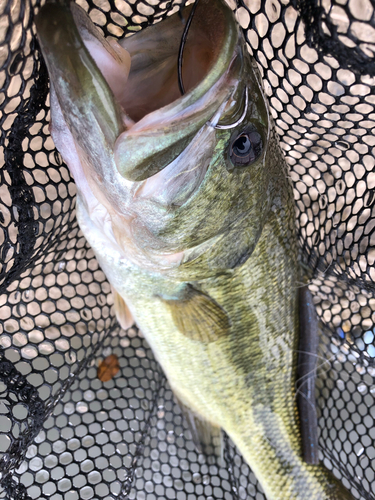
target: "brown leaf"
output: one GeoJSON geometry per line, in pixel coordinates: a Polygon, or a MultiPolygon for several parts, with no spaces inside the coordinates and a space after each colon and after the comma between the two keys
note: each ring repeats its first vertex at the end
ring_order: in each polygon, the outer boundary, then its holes
{"type": "Polygon", "coordinates": [[[100,364],[97,371],[97,376],[102,382],[106,382],[112,379],[116,375],[120,368],[117,356],[113,354],[111,354],[104,359],[100,364]]]}

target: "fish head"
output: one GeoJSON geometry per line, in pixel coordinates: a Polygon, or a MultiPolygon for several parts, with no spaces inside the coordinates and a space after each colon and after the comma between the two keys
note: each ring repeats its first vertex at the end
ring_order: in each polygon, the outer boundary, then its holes
{"type": "MultiPolygon", "coordinates": [[[[75,4],[46,4],[37,18],[37,31],[50,76],[51,90],[52,136],[75,179],[79,195],[89,216],[105,227],[107,232],[129,259],[144,267],[154,267],[163,272],[196,258],[219,240],[229,241],[241,226],[246,229],[246,242],[250,253],[260,235],[267,210],[272,200],[271,185],[277,169],[269,154],[270,129],[268,111],[259,80],[232,12],[223,0],[200,0],[190,27],[183,55],[182,77],[186,91],[182,96],[179,88],[177,59],[185,25],[178,13],[119,42],[106,39],[99,33],[82,9],[75,4]]],[[[192,6],[184,10],[185,22],[192,6]]]]}

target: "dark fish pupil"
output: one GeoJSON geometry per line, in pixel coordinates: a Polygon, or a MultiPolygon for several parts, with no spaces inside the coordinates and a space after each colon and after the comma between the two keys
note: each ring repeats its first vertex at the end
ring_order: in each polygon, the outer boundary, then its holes
{"type": "Polygon", "coordinates": [[[241,167],[244,166],[248,166],[256,160],[260,155],[262,151],[262,139],[260,134],[254,129],[253,129],[248,132],[243,132],[239,135],[235,139],[230,147],[229,155],[232,165],[241,167]]]}
{"type": "Polygon", "coordinates": [[[240,155],[242,155],[246,154],[250,151],[251,147],[251,143],[248,136],[246,135],[241,135],[235,142],[233,146],[234,152],[240,155]]]}

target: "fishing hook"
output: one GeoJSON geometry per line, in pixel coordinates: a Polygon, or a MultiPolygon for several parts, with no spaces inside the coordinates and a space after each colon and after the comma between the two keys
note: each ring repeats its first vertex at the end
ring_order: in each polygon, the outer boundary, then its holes
{"type": "Polygon", "coordinates": [[[186,42],[189,29],[199,0],[196,0],[193,6],[185,26],[182,36],[179,49],[178,56],[178,83],[181,95],[185,95],[185,89],[183,84],[182,73],[183,53],[186,42]]]}
{"type": "MultiPolygon", "coordinates": [[[[196,0],[189,15],[188,19],[185,25],[180,44],[178,55],[178,82],[179,88],[181,95],[185,95],[185,89],[183,84],[182,71],[183,57],[183,53],[185,46],[188,34],[195,12],[199,0],[196,0]]],[[[216,124],[215,129],[226,130],[234,128],[240,124],[245,118],[247,113],[248,107],[248,90],[249,89],[245,88],[245,103],[244,110],[240,118],[235,122],[231,124],[227,125],[222,125],[216,124]]]]}
{"type": "Polygon", "coordinates": [[[245,104],[243,112],[239,119],[231,124],[227,125],[221,125],[217,124],[215,127],[216,129],[225,130],[231,129],[234,128],[240,124],[245,118],[247,113],[248,107],[248,90],[246,86],[245,89],[245,104]]]}

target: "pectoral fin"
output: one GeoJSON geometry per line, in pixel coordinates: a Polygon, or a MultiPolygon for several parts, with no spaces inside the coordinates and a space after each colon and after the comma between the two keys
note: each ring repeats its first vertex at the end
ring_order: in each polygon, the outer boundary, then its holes
{"type": "Polygon", "coordinates": [[[207,455],[205,456],[214,455],[218,457],[222,457],[223,447],[221,428],[212,424],[203,418],[198,416],[187,406],[183,403],[175,396],[177,402],[187,422],[192,435],[193,440],[198,452],[207,455]]]}
{"type": "Polygon", "coordinates": [[[169,306],[171,311],[173,320],[176,326],[181,333],[192,340],[199,341],[206,344],[217,341],[222,337],[228,334],[230,330],[230,322],[227,314],[219,304],[209,296],[195,289],[191,286],[187,286],[183,298],[175,300],[164,300],[169,306]]]}
{"type": "Polygon", "coordinates": [[[118,322],[123,329],[126,330],[132,326],[133,326],[135,322],[133,317],[130,311],[121,295],[112,288],[114,299],[114,307],[116,315],[118,322]]]}

